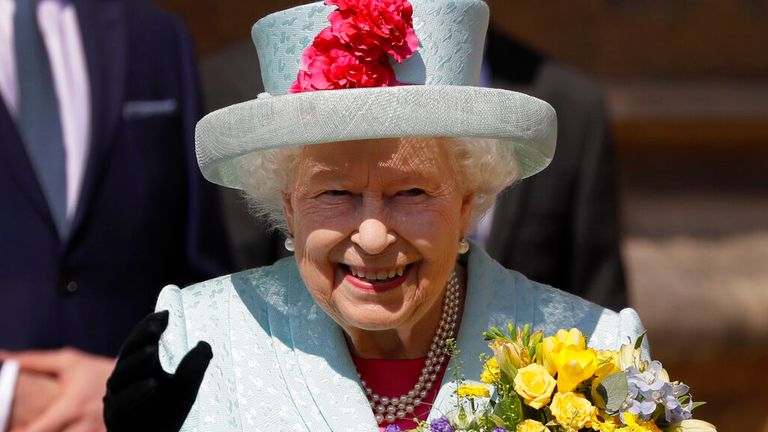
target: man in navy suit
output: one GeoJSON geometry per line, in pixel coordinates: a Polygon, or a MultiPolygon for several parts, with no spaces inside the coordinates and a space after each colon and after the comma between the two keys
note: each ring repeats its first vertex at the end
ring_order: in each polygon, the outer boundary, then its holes
{"type": "MultiPolygon", "coordinates": [[[[32,420],[31,430],[102,430],[100,397],[121,343],[139,319],[152,311],[158,291],[169,282],[182,285],[230,272],[229,250],[215,190],[201,178],[194,155],[193,130],[200,113],[192,51],[182,22],[143,1],[103,0],[13,0],[14,8],[0,8],[0,29],[12,29],[0,33],[0,75],[0,200],[0,350],[0,357],[18,360],[22,373],[41,373],[58,382],[61,393],[43,413],[32,420]]],[[[24,407],[22,399],[13,406],[24,407]]]]}

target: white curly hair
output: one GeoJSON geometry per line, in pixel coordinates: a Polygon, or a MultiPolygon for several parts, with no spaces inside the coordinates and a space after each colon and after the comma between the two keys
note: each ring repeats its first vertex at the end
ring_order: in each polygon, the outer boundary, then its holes
{"type": "MultiPolygon", "coordinates": [[[[459,182],[464,192],[471,191],[474,195],[472,214],[472,225],[476,224],[491,207],[498,193],[518,180],[518,165],[510,144],[496,139],[482,138],[439,137],[409,137],[400,140],[437,140],[446,145],[458,168],[460,178],[459,182]]],[[[286,233],[287,229],[283,209],[283,196],[289,193],[302,146],[250,153],[235,160],[235,174],[239,178],[245,198],[252,213],[266,219],[272,227],[286,233]]]]}

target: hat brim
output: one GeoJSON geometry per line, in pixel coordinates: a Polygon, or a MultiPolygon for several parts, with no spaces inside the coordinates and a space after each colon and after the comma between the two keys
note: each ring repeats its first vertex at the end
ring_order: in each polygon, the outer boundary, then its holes
{"type": "Polygon", "coordinates": [[[508,145],[518,163],[520,178],[524,178],[543,170],[550,162],[554,154],[556,139],[556,113],[546,102],[522,93],[498,89],[465,86],[411,85],[405,86],[319,91],[275,96],[263,94],[256,99],[212,112],[198,122],[196,130],[196,150],[198,162],[205,178],[214,183],[233,188],[242,188],[233,163],[238,157],[254,152],[295,146],[367,139],[418,136],[488,138],[500,140],[508,145]]]}

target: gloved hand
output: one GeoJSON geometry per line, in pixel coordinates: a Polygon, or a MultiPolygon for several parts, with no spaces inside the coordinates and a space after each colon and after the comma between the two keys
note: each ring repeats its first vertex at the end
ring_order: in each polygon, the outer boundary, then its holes
{"type": "Polygon", "coordinates": [[[168,325],[168,311],[162,311],[149,315],[141,321],[123,345],[114,370],[107,382],[107,392],[104,398],[104,417],[108,432],[132,432],[139,431],[176,432],[180,430],[195,400],[206,369],[212,357],[210,344],[202,341],[185,355],[179,364],[175,374],[169,374],[162,369],[158,353],[158,343],[161,335],[168,325]]]}

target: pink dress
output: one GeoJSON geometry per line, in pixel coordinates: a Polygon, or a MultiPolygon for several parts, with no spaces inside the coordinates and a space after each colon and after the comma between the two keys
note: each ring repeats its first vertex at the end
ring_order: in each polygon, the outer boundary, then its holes
{"type": "MultiPolygon", "coordinates": [[[[410,391],[417,381],[427,358],[413,359],[365,359],[352,356],[356,368],[373,392],[382,396],[393,397],[398,397],[410,391]]],[[[422,421],[427,419],[429,412],[445,373],[445,367],[437,374],[436,384],[429,392],[422,404],[414,409],[414,416],[422,421]]],[[[402,430],[413,429],[418,425],[410,418],[400,420],[394,423],[402,430]]],[[[378,429],[384,431],[388,423],[378,429]]],[[[447,366],[449,358],[442,364],[447,366]]]]}

